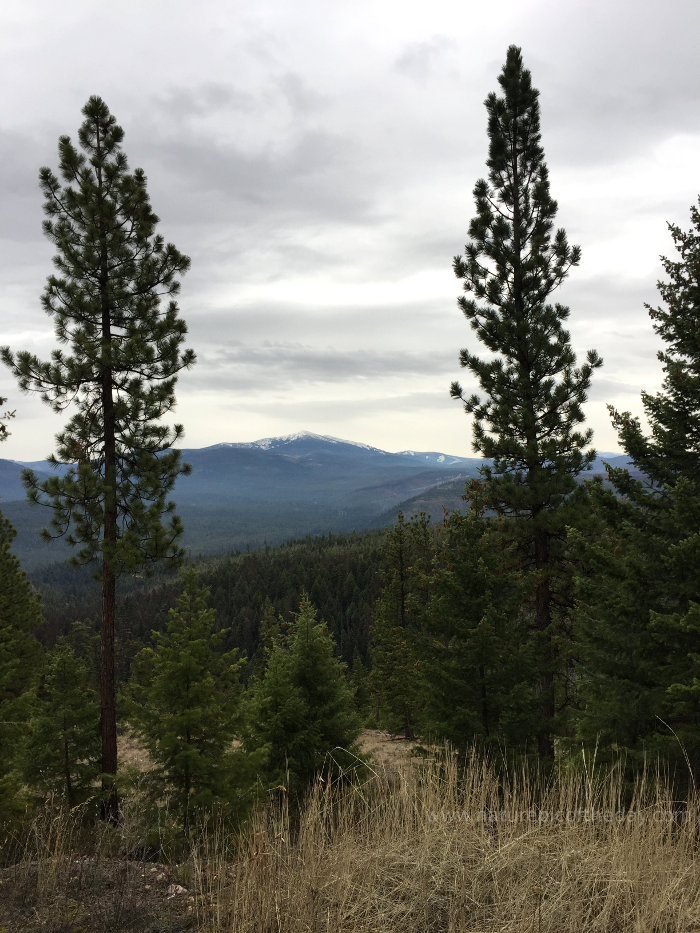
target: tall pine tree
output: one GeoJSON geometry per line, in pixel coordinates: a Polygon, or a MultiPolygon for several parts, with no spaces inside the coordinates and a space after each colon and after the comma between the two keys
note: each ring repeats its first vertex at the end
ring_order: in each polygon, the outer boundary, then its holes
{"type": "Polygon", "coordinates": [[[576,487],[576,478],[592,462],[591,431],[578,429],[584,419],[582,408],[594,369],[602,363],[595,351],[588,351],[587,362],[578,368],[565,325],[570,309],[550,299],[580,258],[580,248],[570,246],[564,229],[552,232],[558,204],[550,195],[548,172],[541,143],[538,92],[532,85],[530,72],[524,68],[520,49],[511,45],[499,81],[503,95],[490,94],[486,101],[489,140],[488,179],[479,179],[474,188],[476,215],[471,222],[464,256],[454,258],[454,272],[464,283],[465,295],[459,299],[460,308],[490,355],[483,359],[464,348],[459,360],[476,378],[483,394],[465,395],[459,383],[453,383],[451,393],[473,417],[474,449],[494,463],[484,470],[487,507],[508,518],[519,543],[523,568],[531,572],[531,629],[538,646],[537,690],[540,697],[540,722],[536,732],[540,753],[547,758],[553,754],[552,733],[557,704],[557,677],[566,669],[558,647],[557,614],[569,603],[569,583],[560,575],[568,502],[576,487]]]}
{"type": "Polygon", "coordinates": [[[660,307],[645,306],[665,347],[657,353],[665,372],[662,387],[657,393],[642,392],[642,401],[650,432],[646,434],[636,416],[610,409],[622,446],[644,479],[635,478],[629,470],[610,470],[610,478],[622,499],[616,509],[624,515],[625,537],[617,544],[623,560],[637,568],[638,586],[630,587],[625,579],[614,579],[614,565],[602,568],[601,577],[614,596],[602,599],[600,592],[583,593],[583,609],[593,622],[583,646],[587,672],[583,725],[610,735],[616,742],[636,752],[655,750],[690,765],[695,781],[700,780],[700,530],[700,274],[700,210],[691,206],[691,230],[668,224],[679,257],[661,259],[668,280],[657,283],[664,304],[660,307]],[[637,703],[620,704],[617,714],[605,700],[599,703],[598,694],[609,696],[618,672],[596,666],[594,653],[601,642],[628,640],[631,626],[638,634],[625,657],[638,695],[637,703]],[[623,598],[627,605],[626,615],[611,613],[610,606],[623,598]],[[624,629],[621,624],[630,612],[634,617],[624,629]],[[637,710],[646,712],[641,722],[637,710]]]}
{"type": "Polygon", "coordinates": [[[194,353],[180,350],[187,330],[173,298],[179,291],[179,277],[189,268],[189,259],[155,233],[158,218],[151,209],[143,170],[130,171],[121,146],[124,134],[100,97],[91,97],[83,109],[84,121],[78,132],[80,150],[65,135],[59,139],[59,164],[63,185],[48,167],[39,172],[46,216],[42,229],[58,251],[54,258],[57,273],[49,277],[42,299],[43,308],[53,319],[59,347],[45,363],[27,351],[15,354],[3,347],[2,356],[25,391],[37,391],[58,413],[74,405],[78,409],[58,437],[53,463],[65,465],[65,471],[42,482],[30,472],[25,477],[31,499],[53,506],[54,514],[47,536],[66,535],[69,543],[80,545],[76,561],[97,563],[96,575],[102,586],[102,670],[101,674],[102,766],[106,818],[118,818],[118,804],[114,782],[117,766],[114,658],[116,575],[134,570],[153,560],[177,556],[181,526],[167,497],[182,469],[179,452],[173,448],[182,434],[182,427],[169,428],[160,421],[175,404],[174,388],[178,371],[194,362],[194,353]]]}

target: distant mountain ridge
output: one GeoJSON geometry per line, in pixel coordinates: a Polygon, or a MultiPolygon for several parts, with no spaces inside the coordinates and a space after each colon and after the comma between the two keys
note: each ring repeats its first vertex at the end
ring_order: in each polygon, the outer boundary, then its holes
{"type": "Polygon", "coordinates": [[[304,431],[284,436],[263,438],[252,442],[226,442],[199,449],[201,451],[226,448],[241,449],[254,449],[278,452],[285,454],[303,454],[314,453],[321,447],[355,448],[382,457],[409,457],[416,458],[420,461],[453,465],[472,462],[475,458],[465,458],[438,452],[419,452],[408,450],[391,453],[364,443],[346,440],[327,435],[321,435],[304,431]]]}
{"type": "MultiPolygon", "coordinates": [[[[461,497],[467,480],[478,475],[483,459],[409,450],[391,453],[369,445],[304,431],[284,436],[264,438],[250,442],[220,443],[203,448],[182,450],[183,461],[192,465],[192,475],[179,477],[172,496],[185,525],[185,544],[195,554],[208,554],[278,543],[293,537],[332,532],[340,533],[382,527],[393,522],[399,509],[409,514],[422,509],[440,519],[444,507],[450,509],[465,507],[461,497]]],[[[21,478],[22,469],[32,467],[43,480],[54,471],[46,461],[27,463],[0,459],[0,507],[19,531],[14,550],[29,567],[67,558],[67,548],[58,541],[47,545],[38,540],[38,530],[49,521],[49,510],[28,506],[21,478]]],[[[613,454],[609,460],[615,465],[624,465],[628,458],[613,454]]],[[[603,472],[602,460],[598,458],[591,472],[603,472]]]]}

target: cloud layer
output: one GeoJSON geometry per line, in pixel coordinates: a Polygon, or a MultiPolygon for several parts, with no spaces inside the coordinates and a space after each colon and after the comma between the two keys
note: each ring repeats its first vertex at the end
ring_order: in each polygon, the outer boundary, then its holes
{"type": "MultiPolygon", "coordinates": [[[[697,67],[700,8],[695,0],[664,5],[643,0],[630,12],[600,0],[505,0],[497,12],[447,0],[420,6],[362,0],[350,5],[265,0],[255,5],[130,0],[110,9],[77,0],[59,9],[48,0],[25,4],[12,0],[0,12],[0,81],[11,90],[0,104],[0,278],[4,343],[47,355],[53,346],[52,327],[38,301],[51,265],[51,247],[41,236],[42,206],[36,178],[40,164],[55,166],[58,135],[76,136],[88,95],[101,94],[125,130],[125,149],[132,167],[143,166],[163,235],[193,258],[179,302],[200,362],[180,380],[178,418],[185,424],[188,447],[310,429],[394,449],[440,449],[461,455],[471,453],[469,422],[447,393],[450,381],[460,377],[458,349],[477,347],[455,304],[460,288],[451,271],[451,258],[462,250],[473,207],[472,187],[485,172],[487,144],[483,100],[495,88],[508,44],[519,44],[541,95],[543,140],[561,223],[584,255],[561,296],[571,307],[571,337],[579,354],[595,346],[606,360],[592,388],[588,412],[600,449],[616,447],[604,403],[640,412],[639,390],[658,386],[657,342],[643,305],[655,301],[660,255],[672,251],[666,220],[685,225],[698,191],[700,84],[697,67]]],[[[18,396],[6,371],[0,385],[19,413],[1,456],[28,459],[48,454],[61,421],[35,399],[18,396]]]]}

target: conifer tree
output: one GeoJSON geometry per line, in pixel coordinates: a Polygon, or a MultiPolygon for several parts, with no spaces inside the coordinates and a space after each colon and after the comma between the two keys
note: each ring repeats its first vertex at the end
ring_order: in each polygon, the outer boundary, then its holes
{"type": "Polygon", "coordinates": [[[386,536],[382,573],[383,589],[375,604],[370,635],[370,651],[372,663],[371,682],[379,720],[385,727],[410,739],[415,738],[424,702],[424,686],[421,681],[420,666],[422,647],[422,628],[429,601],[428,592],[432,553],[428,518],[424,513],[407,521],[399,511],[397,524],[386,536]]]}
{"type": "Polygon", "coordinates": [[[96,575],[102,586],[102,669],[101,676],[102,766],[106,818],[118,818],[118,804],[113,781],[117,768],[114,660],[116,576],[122,571],[132,572],[154,560],[178,556],[181,526],[167,497],[182,469],[179,452],[172,448],[183,434],[181,426],[168,427],[159,420],[172,410],[177,372],[195,361],[192,351],[180,349],[187,330],[173,298],[179,291],[179,276],[187,271],[190,260],[155,232],[158,219],[151,209],[143,170],[130,171],[121,146],[124,134],[100,97],[91,97],[83,109],[84,121],[78,132],[79,148],[65,135],[59,141],[60,180],[47,166],[39,171],[45,211],[44,232],[57,250],[54,261],[57,272],[49,277],[41,302],[53,321],[59,346],[46,363],[27,351],[14,354],[4,346],[1,357],[12,369],[23,391],[35,391],[58,412],[78,408],[58,436],[52,462],[68,469],[42,483],[30,471],[24,476],[31,499],[54,508],[48,536],[66,535],[68,543],[80,545],[75,561],[97,563],[96,575]]]}
{"type": "MultiPolygon", "coordinates": [[[[27,693],[40,661],[40,647],[34,633],[42,621],[40,602],[10,548],[17,532],[0,511],[0,823],[5,822],[14,806],[17,788],[14,771],[15,753],[25,726],[27,693]]],[[[0,419],[0,443],[7,437],[5,426],[0,419]]],[[[14,412],[7,412],[4,418],[12,417],[14,412]]],[[[7,400],[0,398],[0,407],[7,400]]]]}
{"type": "Polygon", "coordinates": [[[251,751],[265,749],[267,756],[267,777],[271,784],[285,784],[295,800],[302,795],[316,775],[325,769],[332,771],[335,763],[341,767],[356,763],[356,741],[361,728],[345,676],[345,665],[335,656],[333,640],[325,623],[317,621],[316,611],[305,596],[287,639],[277,638],[272,648],[264,677],[254,688],[248,711],[246,746],[251,751]]]}
{"type": "Polygon", "coordinates": [[[478,180],[474,188],[476,215],[471,221],[465,255],[454,259],[455,274],[463,280],[465,295],[459,299],[460,308],[490,355],[484,359],[467,349],[461,350],[460,361],[478,381],[482,394],[465,395],[459,383],[453,383],[451,393],[473,417],[473,448],[494,462],[484,470],[487,507],[508,518],[521,548],[522,567],[532,572],[531,628],[539,644],[539,685],[541,721],[537,730],[540,753],[549,758],[553,750],[551,736],[556,709],[556,679],[562,668],[554,626],[558,608],[568,602],[568,583],[559,580],[568,500],[576,487],[576,477],[592,462],[591,431],[578,429],[584,419],[582,408],[594,369],[602,363],[595,351],[589,351],[586,362],[578,368],[565,325],[570,309],[552,301],[552,295],[580,259],[580,247],[570,246],[564,229],[552,233],[558,205],[550,193],[548,172],[541,143],[538,92],[532,85],[530,72],[524,68],[520,49],[511,45],[499,81],[503,96],[491,92],[486,101],[489,140],[488,179],[478,180]]]}
{"type": "Polygon", "coordinates": [[[616,542],[614,561],[599,561],[600,588],[591,590],[582,582],[581,611],[589,621],[582,646],[584,707],[580,727],[586,738],[595,730],[636,754],[655,749],[672,758],[690,761],[696,782],[700,775],[700,540],[700,330],[700,211],[691,206],[692,228],[687,232],[668,224],[679,256],[676,260],[661,257],[667,280],[657,283],[664,307],[645,306],[665,347],[657,353],[665,371],[662,387],[658,393],[642,392],[642,401],[651,434],[645,434],[637,417],[609,408],[624,449],[644,479],[637,479],[626,468],[608,471],[620,498],[615,501],[616,520],[608,520],[606,534],[616,542]],[[599,651],[612,642],[628,646],[614,666],[599,663],[599,651]],[[632,687],[615,707],[610,702],[623,664],[632,687]],[[621,561],[629,572],[615,572],[621,561]]]}
{"type": "Polygon", "coordinates": [[[571,531],[570,542],[577,556],[575,624],[577,697],[575,740],[595,749],[600,762],[617,759],[624,749],[628,766],[634,770],[651,750],[647,740],[655,730],[664,694],[656,675],[658,668],[658,648],[649,629],[649,609],[659,597],[663,584],[657,570],[663,554],[662,544],[651,523],[644,521],[641,513],[636,513],[630,502],[596,480],[590,490],[594,516],[590,535],[571,531]],[[640,549],[640,535],[644,536],[645,546],[640,549]]]}
{"type": "Polygon", "coordinates": [[[152,632],[153,646],[142,650],[134,659],[130,684],[124,695],[130,723],[142,738],[156,763],[180,814],[182,831],[188,835],[194,812],[210,810],[215,803],[232,802],[241,788],[236,785],[235,773],[241,762],[231,746],[239,727],[239,708],[242,692],[239,679],[243,662],[236,651],[222,650],[227,630],[215,631],[215,611],[207,606],[208,590],[199,585],[196,573],[190,570],[184,574],[184,587],[175,607],[169,612],[166,632],[152,632]]]}
{"type": "Polygon", "coordinates": [[[47,658],[43,672],[33,692],[30,717],[27,727],[27,733],[21,745],[22,770],[24,779],[44,793],[58,792],[70,808],[80,803],[92,793],[95,779],[99,774],[100,749],[99,698],[91,683],[91,673],[87,663],[77,657],[66,637],[61,637],[47,658]]]}
{"type": "Polygon", "coordinates": [[[475,482],[469,486],[470,506],[466,513],[454,512],[446,516],[437,534],[435,563],[431,581],[431,603],[425,622],[425,678],[428,690],[424,701],[430,734],[447,738],[457,748],[467,749],[476,741],[483,744],[523,750],[536,716],[529,673],[536,663],[526,624],[520,613],[517,561],[513,546],[505,543],[500,520],[490,520],[484,513],[483,484],[475,482]]]}
{"type": "Polygon", "coordinates": [[[680,478],[700,487],[700,337],[698,333],[698,316],[700,312],[700,210],[694,204],[690,210],[692,228],[687,232],[672,223],[668,225],[679,259],[660,258],[668,280],[656,284],[665,306],[655,307],[645,304],[655,331],[666,346],[656,354],[663,365],[664,379],[661,390],[653,394],[642,391],[642,402],[651,431],[650,437],[644,434],[639,421],[628,412],[620,413],[610,405],[611,415],[626,453],[659,491],[670,490],[680,478]]]}

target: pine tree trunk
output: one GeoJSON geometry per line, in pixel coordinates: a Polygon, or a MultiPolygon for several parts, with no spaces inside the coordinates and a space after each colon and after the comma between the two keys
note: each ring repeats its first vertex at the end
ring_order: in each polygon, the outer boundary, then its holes
{"type": "MultiPolygon", "coordinates": [[[[115,651],[116,584],[115,561],[117,538],[117,503],[116,422],[113,391],[112,327],[109,288],[108,246],[106,228],[102,223],[99,234],[101,261],[100,265],[101,349],[100,372],[104,441],[104,511],[102,573],[101,702],[103,819],[115,823],[119,821],[119,804],[115,781],[117,770],[115,651]]],[[[96,170],[100,204],[103,196],[102,169],[98,163],[96,170]]],[[[99,130],[97,136],[97,152],[102,151],[99,130]]]]}
{"type": "Polygon", "coordinates": [[[103,819],[115,823],[119,821],[119,805],[115,782],[117,767],[116,705],[115,686],[115,620],[116,596],[115,575],[108,561],[104,561],[102,577],[102,642],[100,694],[101,700],[102,766],[102,789],[103,793],[102,812],[103,819]]]}
{"type": "MultiPolygon", "coordinates": [[[[540,711],[542,720],[538,734],[538,750],[540,758],[553,759],[554,753],[551,735],[554,713],[553,683],[554,679],[553,671],[554,651],[550,629],[551,621],[551,592],[549,580],[544,575],[537,582],[535,597],[535,631],[547,633],[542,646],[543,656],[541,660],[540,689],[541,702],[540,711]]],[[[534,539],[536,567],[539,575],[546,574],[549,563],[549,543],[547,533],[541,530],[536,530],[534,539]]]]}
{"type": "Polygon", "coordinates": [[[115,420],[111,384],[111,369],[103,375],[103,403],[105,434],[105,493],[102,572],[101,695],[103,819],[116,823],[119,819],[119,805],[115,782],[117,762],[115,660],[116,576],[114,568],[114,555],[117,539],[115,420]]]}

